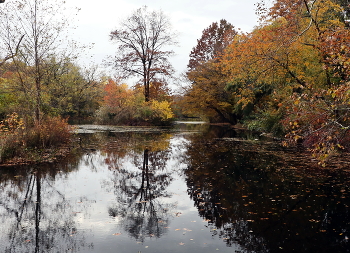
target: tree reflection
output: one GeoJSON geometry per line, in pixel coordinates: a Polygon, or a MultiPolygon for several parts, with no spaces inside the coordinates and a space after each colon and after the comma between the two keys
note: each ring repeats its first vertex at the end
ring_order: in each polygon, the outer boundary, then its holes
{"type": "MultiPolygon", "coordinates": [[[[0,248],[2,252],[77,252],[79,248],[85,246],[84,235],[76,233],[77,229],[75,224],[72,207],[61,192],[55,188],[53,178],[48,175],[53,174],[53,170],[44,168],[24,168],[15,170],[11,168],[13,171],[2,170],[2,175],[0,179],[0,216],[2,224],[0,229],[2,241],[0,248]]],[[[61,171],[71,167],[62,168],[61,166],[61,171]]]]}
{"type": "Polygon", "coordinates": [[[109,149],[109,155],[107,159],[114,176],[110,182],[116,197],[116,202],[113,206],[109,208],[109,215],[118,218],[123,229],[138,241],[142,242],[148,237],[161,237],[167,230],[169,220],[171,216],[170,211],[176,206],[172,203],[165,203],[165,200],[171,196],[166,189],[173,180],[170,169],[166,166],[170,155],[169,148],[170,135],[162,135],[157,135],[147,136],[141,141],[137,135],[137,140],[128,138],[128,144],[119,141],[118,146],[113,149],[109,149]],[[130,143],[138,144],[134,146],[129,146],[130,143]],[[129,147],[127,154],[125,151],[126,147],[129,147]]]}
{"type": "Polygon", "coordinates": [[[350,218],[349,208],[350,204],[348,197],[350,190],[349,176],[344,172],[322,169],[315,170],[301,162],[306,158],[289,150],[282,151],[276,144],[271,143],[267,144],[251,141],[212,139],[206,140],[201,136],[192,138],[192,142],[188,149],[188,160],[189,166],[186,171],[188,191],[196,206],[200,215],[208,221],[208,226],[213,234],[222,238],[228,246],[239,243],[248,252],[348,252],[349,248],[350,218]]]}

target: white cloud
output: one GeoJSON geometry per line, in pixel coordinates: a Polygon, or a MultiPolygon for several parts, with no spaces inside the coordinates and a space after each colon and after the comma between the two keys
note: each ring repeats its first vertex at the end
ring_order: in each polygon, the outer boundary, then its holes
{"type": "Polygon", "coordinates": [[[237,28],[242,28],[243,31],[249,31],[257,24],[257,20],[254,3],[259,0],[219,0],[215,1],[209,0],[194,0],[190,1],[182,0],[173,1],[159,0],[125,0],[111,1],[103,0],[97,1],[75,0],[69,0],[69,5],[81,8],[78,18],[78,27],[75,32],[75,39],[83,43],[89,44],[94,43],[94,46],[88,59],[92,59],[97,64],[101,64],[103,59],[110,55],[114,55],[116,49],[109,40],[109,33],[116,28],[119,22],[130,14],[136,9],[145,5],[152,9],[157,10],[161,9],[171,20],[173,27],[179,34],[179,47],[173,48],[177,55],[173,60],[174,67],[180,72],[186,69],[189,54],[191,50],[196,44],[201,35],[203,30],[209,26],[212,22],[216,22],[221,19],[225,19],[237,28]]]}

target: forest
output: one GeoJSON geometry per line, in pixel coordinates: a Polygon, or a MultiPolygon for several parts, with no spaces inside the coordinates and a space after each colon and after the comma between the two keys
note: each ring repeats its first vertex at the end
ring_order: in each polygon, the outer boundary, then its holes
{"type": "Polygon", "coordinates": [[[117,54],[106,62],[115,72],[100,74],[98,66],[85,67],[78,64],[79,52],[88,49],[69,39],[69,17],[64,15],[64,1],[16,0],[0,3],[0,164],[16,156],[17,164],[29,160],[42,160],[66,152],[59,149],[71,140],[71,124],[88,122],[98,124],[143,126],[157,125],[170,125],[175,119],[196,118],[212,123],[223,123],[242,127],[278,138],[284,146],[297,145],[306,148],[322,163],[336,153],[349,151],[350,147],[350,16],[350,3],[346,0],[275,0],[270,8],[261,1],[255,6],[261,23],[250,32],[246,33],[224,19],[214,22],[204,30],[189,54],[187,69],[180,78],[174,76],[175,71],[169,60],[174,53],[170,48],[178,44],[175,34],[170,28],[170,19],[161,11],[151,11],[146,6],[136,10],[108,35],[111,41],[116,44],[117,54]],[[169,88],[169,83],[180,83],[175,91],[169,88]],[[134,77],[136,83],[126,83],[134,77]]]}

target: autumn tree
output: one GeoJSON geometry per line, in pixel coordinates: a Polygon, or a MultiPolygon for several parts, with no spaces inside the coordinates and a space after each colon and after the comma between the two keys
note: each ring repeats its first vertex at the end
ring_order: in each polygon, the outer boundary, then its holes
{"type": "MultiPolygon", "coordinates": [[[[168,84],[167,80],[163,78],[164,79],[158,79],[151,82],[150,83],[149,88],[149,92],[150,100],[167,101],[171,102],[172,98],[171,93],[171,91],[167,84],[168,84]]],[[[137,89],[141,89],[143,86],[143,84],[141,83],[137,83],[134,87],[137,91],[137,89]]]]}
{"type": "Polygon", "coordinates": [[[349,120],[348,97],[349,83],[349,33],[346,22],[346,9],[339,5],[340,1],[326,0],[322,1],[290,0],[277,0],[264,18],[261,26],[256,29],[246,37],[230,45],[224,56],[225,69],[230,77],[229,89],[233,91],[234,96],[239,97],[242,105],[254,104],[254,111],[257,121],[264,119],[265,114],[269,116],[268,121],[272,115],[278,115],[275,120],[283,124],[284,129],[290,142],[300,143],[314,151],[317,156],[322,160],[326,159],[332,153],[342,149],[349,149],[349,120]],[[254,90],[262,84],[271,86],[271,93],[263,104],[255,104],[254,99],[254,90]],[[247,82],[249,73],[256,77],[249,83],[247,82]],[[242,85],[238,85],[241,80],[245,80],[242,85]]]}
{"type": "Polygon", "coordinates": [[[42,93],[44,85],[45,65],[45,61],[53,55],[67,54],[66,49],[61,47],[65,45],[62,37],[67,28],[69,23],[65,12],[64,1],[53,2],[46,0],[42,1],[36,0],[15,0],[5,4],[0,10],[0,16],[1,20],[0,25],[1,50],[11,57],[16,67],[16,71],[18,89],[22,91],[28,102],[32,104],[32,109],[33,117],[36,122],[40,122],[42,115],[43,97],[42,93]],[[21,38],[20,43],[17,41],[21,38]]]}
{"type": "Polygon", "coordinates": [[[118,121],[123,122],[127,122],[131,117],[135,102],[136,98],[135,96],[135,92],[131,89],[124,83],[119,83],[110,78],[104,88],[104,92],[103,105],[102,105],[108,114],[110,119],[113,117],[118,119],[118,121]]]}
{"type": "Polygon", "coordinates": [[[160,76],[171,76],[173,72],[173,68],[169,61],[169,57],[173,55],[173,51],[168,49],[169,46],[176,44],[175,40],[176,36],[171,30],[171,26],[169,20],[162,11],[149,11],[145,5],[144,7],[138,9],[127,18],[119,24],[119,28],[110,33],[110,39],[118,45],[118,51],[113,63],[118,72],[120,77],[125,78],[136,76],[140,77],[144,87],[144,96],[147,103],[150,99],[150,83],[157,81],[160,76]]]}
{"type": "Polygon", "coordinates": [[[219,22],[214,22],[207,28],[203,30],[201,38],[197,40],[197,44],[192,50],[190,54],[190,58],[187,68],[188,66],[189,71],[193,70],[199,65],[215,59],[220,57],[226,47],[230,44],[237,33],[233,25],[228,22],[224,19],[219,22]]]}
{"type": "Polygon", "coordinates": [[[220,23],[214,22],[207,28],[203,30],[201,38],[197,40],[197,44],[192,50],[190,54],[190,59],[188,65],[188,70],[186,74],[190,82],[190,85],[185,92],[184,105],[188,113],[192,113],[196,112],[204,115],[213,121],[222,121],[234,124],[237,122],[238,117],[233,111],[233,105],[230,96],[225,89],[226,83],[224,76],[219,63],[225,49],[233,40],[237,33],[232,25],[225,20],[221,20],[220,23]]]}
{"type": "Polygon", "coordinates": [[[300,1],[298,20],[305,20],[307,25],[301,30],[305,35],[302,41],[306,46],[310,46],[319,53],[323,69],[327,77],[327,81],[322,85],[315,86],[305,85],[309,89],[301,93],[291,95],[290,100],[295,102],[289,104],[289,109],[286,117],[284,123],[288,131],[288,136],[290,141],[300,143],[314,151],[315,155],[322,160],[326,160],[330,155],[341,150],[349,150],[350,126],[349,115],[350,117],[349,102],[349,85],[350,77],[348,56],[350,51],[349,41],[350,35],[347,25],[344,19],[344,14],[347,11],[338,4],[340,1],[329,1],[300,1]],[[311,34],[315,34],[312,40],[305,37],[311,34]],[[308,39],[309,43],[305,43],[308,39]]]}

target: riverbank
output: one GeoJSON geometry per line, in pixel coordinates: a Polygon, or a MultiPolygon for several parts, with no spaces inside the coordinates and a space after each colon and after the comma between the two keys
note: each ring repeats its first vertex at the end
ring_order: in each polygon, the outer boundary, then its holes
{"type": "Polygon", "coordinates": [[[206,132],[210,128],[215,130],[210,131],[211,135],[207,138],[211,138],[214,133],[221,144],[219,145],[226,145],[223,143],[236,142],[243,142],[247,149],[254,149],[260,153],[267,152],[278,156],[288,164],[295,164],[299,167],[306,167],[316,169],[328,168],[329,169],[341,169],[345,171],[350,170],[350,154],[346,153],[340,153],[336,154],[327,160],[326,166],[322,166],[318,160],[308,150],[298,147],[283,147],[281,139],[277,139],[270,135],[250,131],[242,126],[234,126],[227,124],[210,124],[206,122],[198,121],[176,121],[172,127],[142,126],[126,126],[96,125],[92,124],[86,125],[78,125],[70,126],[71,132],[71,136],[69,142],[56,147],[42,148],[28,148],[22,147],[17,156],[7,159],[0,163],[0,167],[10,167],[35,164],[54,163],[59,161],[73,152],[77,152],[84,149],[79,141],[79,134],[109,133],[113,134],[118,133],[160,133],[183,132],[206,132]]]}
{"type": "Polygon", "coordinates": [[[4,120],[0,122],[0,166],[8,166],[48,162],[52,162],[60,157],[65,156],[69,149],[73,136],[74,127],[70,126],[65,119],[61,119],[60,117],[47,117],[39,122],[27,123],[15,113],[13,113],[4,120]]]}

